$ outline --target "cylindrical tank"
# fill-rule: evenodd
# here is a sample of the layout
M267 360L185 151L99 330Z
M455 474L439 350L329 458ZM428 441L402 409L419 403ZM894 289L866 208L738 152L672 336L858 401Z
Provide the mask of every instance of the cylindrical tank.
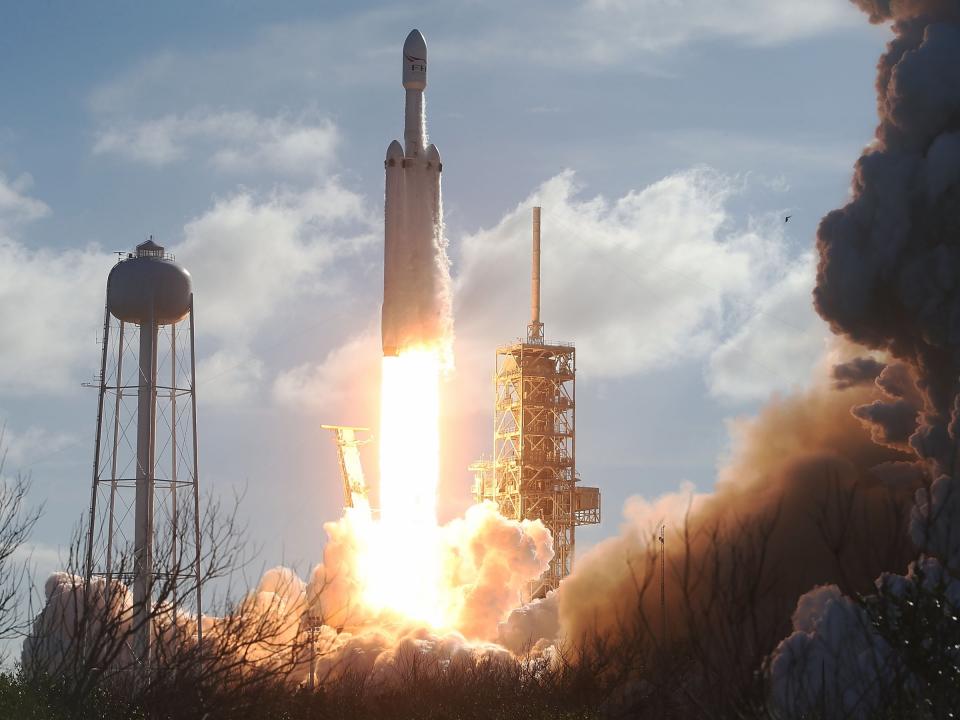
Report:
M158 245L151 239L137 246L136 253L118 263L109 274L107 292L108 304L111 314L123 322L141 324L152 320L158 325L174 324L188 315L191 300L192 286L191 276L187 270L165 255L164 248Z

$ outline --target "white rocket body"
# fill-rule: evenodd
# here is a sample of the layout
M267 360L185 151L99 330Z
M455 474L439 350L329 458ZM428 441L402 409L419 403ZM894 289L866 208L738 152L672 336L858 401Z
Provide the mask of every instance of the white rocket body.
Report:
M393 140L386 153L384 288L382 311L382 343L384 355L397 355L406 348L435 341L445 333L444 318L443 278L448 274L442 234L440 175L442 168L439 152L434 145L426 145L424 102L427 60L425 39L417 29L408 35L403 48L403 85L406 91L404 146Z

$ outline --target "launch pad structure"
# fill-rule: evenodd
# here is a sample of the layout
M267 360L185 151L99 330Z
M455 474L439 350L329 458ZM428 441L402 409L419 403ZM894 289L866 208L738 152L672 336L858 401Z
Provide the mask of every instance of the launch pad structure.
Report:
M359 501L367 502L368 492L359 455L359 447L370 442L372 438L361 439L357 437L358 433L369 433L369 429L364 427L333 425L322 425L321 429L333 431L343 488L345 507L355 507Z
M474 494L477 502L493 501L503 516L516 520L541 520L553 536L554 556L544 574L530 585L527 599L538 598L557 588L561 580L572 572L575 552L576 527L600 523L600 488L581 486L576 468L576 350L573 343L546 342L540 315L540 207L533 209L533 249L531 283L531 319L526 338L497 348L496 355L493 443L493 459L470 465L475 474Z

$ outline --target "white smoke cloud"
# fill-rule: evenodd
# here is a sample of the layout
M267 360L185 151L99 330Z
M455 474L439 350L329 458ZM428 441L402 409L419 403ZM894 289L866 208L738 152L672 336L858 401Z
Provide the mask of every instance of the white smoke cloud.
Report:
M366 603L363 561L371 519L369 512L351 507L340 520L324 524L328 539L323 551L323 562L313 569L308 583L287 567L269 569L238 606L240 622L204 617L204 637L215 639L227 634L269 628L243 655L254 662L270 662L279 649L294 656L304 628L321 622L317 640L318 676L328 679L347 672L366 672L374 685L390 684L400 679L399 671L414 657L424 661L425 672L440 672L452 662L474 663L477 659L515 661L507 650L491 642L525 586L545 570L553 552L550 534L539 521L507 521L488 504L471 507L463 517L439 529L447 626L439 630ZM79 639L78 622L85 615L83 579L65 572L52 573L45 584L45 606L34 620L33 631L24 643L22 658L25 667L55 669ZM95 634L102 618L112 617L118 639L130 631L128 619L133 598L124 586L117 584L111 611L106 607L107 587L102 577L93 579L89 613ZM290 679L295 683L303 681L309 668L301 662ZM128 667L133 659L125 652L112 664L116 668ZM196 619L184 616L177 624L195 625ZM158 617L158 623L170 621L163 610Z
M204 157L214 168L227 172L267 170L296 175L317 175L327 170L334 159L339 140L339 130L329 119L313 117L309 114L296 118L284 116L263 117L247 111L213 112L195 110L184 114L168 114L156 119L113 126L99 132L93 148L93 154L118 156L127 160L159 167L197 156Z
M878 632L863 605L843 595L837 587L832 585L814 588L800 598L793 616L793 633L780 643L771 657L772 700L786 713L813 713L827 707L826 720L845 718L871 718L882 705L884 693L893 687L908 688L917 681L911 678L911 670ZM877 612L893 625L899 620L906 624L899 631L898 641L908 643L916 627L911 627L899 604L914 606L917 593L930 596L945 622L955 622L951 617L960 609L960 582L951 576L935 558L925 558L912 564L906 575L884 573L875 581L879 594ZM923 619L922 634L937 633L938 619L928 616ZM957 649L953 647L951 655L957 657Z
M560 637L559 609L557 599L557 591L553 591L545 597L533 600L512 610L507 619L498 626L498 643L518 655L534 652L542 647L554 644Z

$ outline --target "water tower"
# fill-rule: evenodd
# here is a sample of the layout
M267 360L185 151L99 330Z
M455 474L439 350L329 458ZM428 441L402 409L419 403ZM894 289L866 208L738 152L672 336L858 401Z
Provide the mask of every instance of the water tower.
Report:
M85 564L85 578L105 577L109 589L116 580L133 589L133 659L139 669L146 671L151 665L151 620L155 602L171 608L174 616L185 609L201 616L199 502L196 415L193 294L190 274L150 238L120 260L110 272L107 284L92 485ZM197 621L195 631L199 643L201 630Z

